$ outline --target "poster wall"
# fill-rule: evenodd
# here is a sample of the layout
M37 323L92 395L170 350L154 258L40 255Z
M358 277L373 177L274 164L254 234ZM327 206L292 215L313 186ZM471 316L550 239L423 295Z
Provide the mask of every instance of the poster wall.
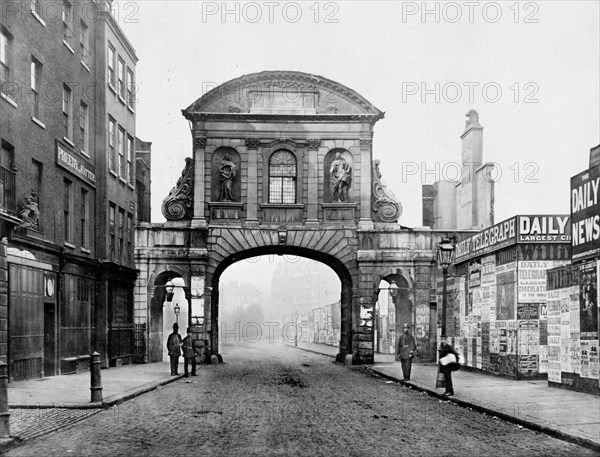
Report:
M598 356L598 339L594 337L598 334L590 324L588 310L589 303L593 302L598 279L596 262L590 265L570 265L548 270L547 319L548 381L565 385L574 390L597 393L600 380Z

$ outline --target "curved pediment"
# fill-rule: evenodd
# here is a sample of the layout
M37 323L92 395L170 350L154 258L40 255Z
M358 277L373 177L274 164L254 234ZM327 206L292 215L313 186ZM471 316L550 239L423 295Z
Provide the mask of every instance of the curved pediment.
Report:
M212 89L183 111L184 116L189 119L202 115L216 114L285 115L321 116L334 115L359 116L373 117L375 121L383 117L384 113L355 91L334 81L315 75L300 72L286 71L267 71L241 76Z

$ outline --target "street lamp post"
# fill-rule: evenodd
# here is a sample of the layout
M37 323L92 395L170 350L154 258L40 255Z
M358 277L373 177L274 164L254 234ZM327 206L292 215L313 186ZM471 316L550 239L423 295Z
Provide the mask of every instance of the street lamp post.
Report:
M442 268L443 279L442 302L441 329L441 337L446 339L446 322L447 296L447 278L449 266L454 262L455 246L454 242L448 238L445 238L437 244L437 257L439 266Z
M176 316L176 322L178 325L178 319L180 312L180 307L178 303L177 302L174 306L174 312Z

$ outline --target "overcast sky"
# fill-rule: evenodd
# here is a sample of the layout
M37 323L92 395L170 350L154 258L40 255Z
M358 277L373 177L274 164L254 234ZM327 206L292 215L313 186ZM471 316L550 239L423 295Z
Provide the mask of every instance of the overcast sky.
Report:
M227 2L229 13L223 16L222 2L178 1L119 2L119 22L138 54L137 81L139 88L137 111L137 136L152 143L152 221L164 222L159 206L182 172L185 157L192 156L190 129L180 112L213 86L242 75L267 70L293 70L321 75L354 89L387 114L375 126L373 157L380 160L383 178L403 205L402 226L421 226L421 184L455 175L454 161L459 163L466 111L477 109L484 132L484 161L496 162L500 173L496 187L496 221L518 214L569 212L569 178L587 168L590 148L600 143L599 1L477 2L427 2L430 13L423 16L423 2L352 1L348 2Z

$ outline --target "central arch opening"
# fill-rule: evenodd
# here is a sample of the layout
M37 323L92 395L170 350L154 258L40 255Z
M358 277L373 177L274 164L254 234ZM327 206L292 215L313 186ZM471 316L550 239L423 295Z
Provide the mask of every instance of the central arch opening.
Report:
M339 359L352 352L352 279L347 267L334 257L317 252L295 247L271 247L259 248L237 253L223 260L213 274L210 309L210 338L213 355L226 348L231 344L275 343L302 344L320 344L329 346Z

